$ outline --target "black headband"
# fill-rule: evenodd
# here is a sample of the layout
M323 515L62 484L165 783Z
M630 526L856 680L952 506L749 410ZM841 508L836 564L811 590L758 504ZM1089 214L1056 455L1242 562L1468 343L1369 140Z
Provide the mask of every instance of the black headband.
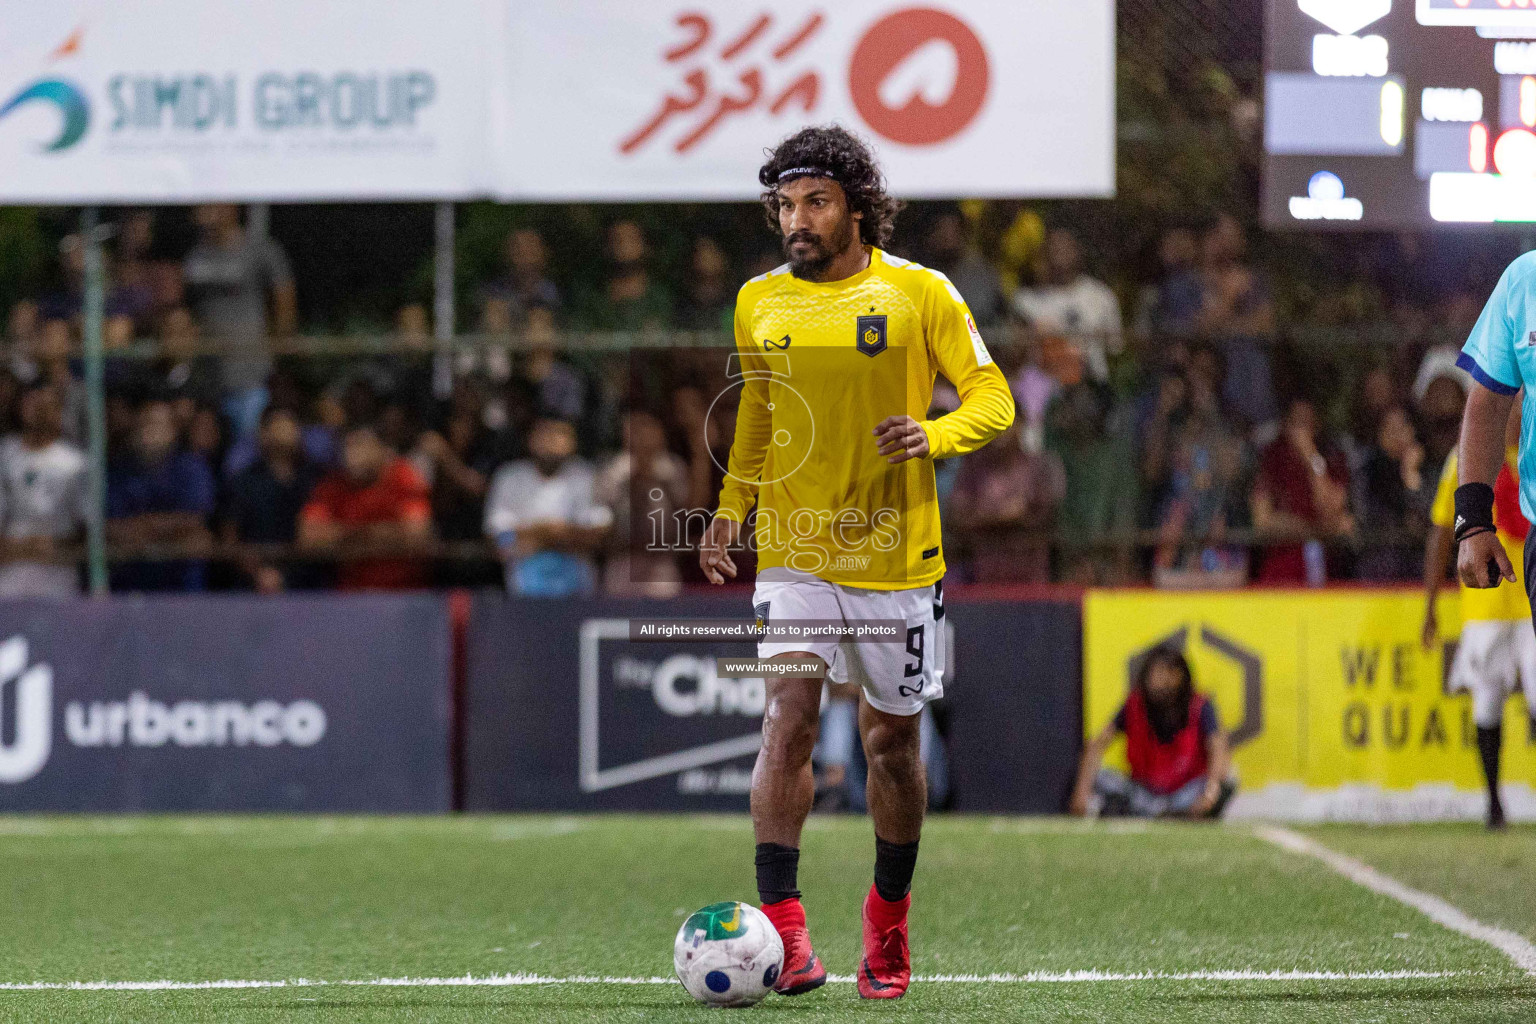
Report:
M837 181L837 176L831 171L825 168L812 166L802 166L784 169L777 174L774 181L775 188L790 179L809 176L821 177Z

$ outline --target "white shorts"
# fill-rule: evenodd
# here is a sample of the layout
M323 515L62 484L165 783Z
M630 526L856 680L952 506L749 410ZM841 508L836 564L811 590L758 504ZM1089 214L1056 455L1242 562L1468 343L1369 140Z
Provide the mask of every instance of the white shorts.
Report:
M929 586L896 590L878 590L834 584L814 577L803 576L792 580L758 580L753 595L754 612L766 621L813 620L844 624L875 619L900 620L906 623L905 643L859 641L835 638L763 641L758 644L758 657L766 658L789 652L806 652L818 655L828 666L828 678L837 683L858 683L870 705L886 713L904 716L917 715L926 703L943 695L944 654L942 580Z
M1536 634L1529 620L1512 621L1475 621L1464 623L1447 682L1448 692L1465 692L1502 701L1508 694L1523 690L1529 707L1536 711Z

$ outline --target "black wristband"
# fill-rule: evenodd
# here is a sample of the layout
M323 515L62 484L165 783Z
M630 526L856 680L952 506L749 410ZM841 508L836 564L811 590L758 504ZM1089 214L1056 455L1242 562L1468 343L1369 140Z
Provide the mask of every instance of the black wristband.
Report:
M1494 492L1490 484L1474 482L1460 485L1454 493L1455 510L1454 537L1458 543L1466 537L1477 533L1495 530L1493 515Z

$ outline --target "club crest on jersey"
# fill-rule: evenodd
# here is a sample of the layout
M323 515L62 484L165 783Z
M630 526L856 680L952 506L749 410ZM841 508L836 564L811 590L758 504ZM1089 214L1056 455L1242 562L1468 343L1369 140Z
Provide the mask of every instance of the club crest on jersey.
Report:
M858 351L872 357L885 350L887 346L887 316L882 314L859 316L856 323L856 346Z

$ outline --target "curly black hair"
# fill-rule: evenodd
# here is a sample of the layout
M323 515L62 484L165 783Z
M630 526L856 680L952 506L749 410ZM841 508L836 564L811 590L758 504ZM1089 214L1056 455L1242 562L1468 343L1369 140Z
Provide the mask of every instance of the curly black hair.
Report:
M863 214L859 222L861 242L883 248L889 243L902 203L887 194L883 176L867 144L856 135L837 124L805 128L787 138L767 154L768 158L758 175L764 189L761 198L770 226L779 230L778 178L783 171L793 168L816 168L824 171L844 189L851 212Z

